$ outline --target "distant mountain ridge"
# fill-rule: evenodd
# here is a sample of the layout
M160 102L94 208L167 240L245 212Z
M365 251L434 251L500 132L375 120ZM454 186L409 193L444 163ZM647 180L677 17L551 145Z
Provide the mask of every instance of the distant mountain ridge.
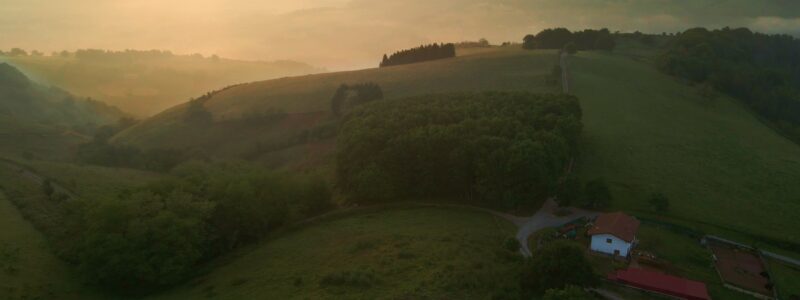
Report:
M45 87L32 81L16 68L6 63L0 63L0 115L21 120L55 126L76 129L94 127L110 124L125 116L123 112L116 108L91 99L79 99L75 96L57 87Z
M146 117L160 112L177 104L187 101L191 97L234 84L284 77L318 73L325 70L300 62L283 60L275 61L246 61L221 58L217 56L189 55L177 55L168 51L154 50L142 51L136 50L112 51L93 49L86 49L72 52L63 51L50 56L21 55L0 57L34 79L61 87L74 93L98 99L108 104L116 106L137 117Z

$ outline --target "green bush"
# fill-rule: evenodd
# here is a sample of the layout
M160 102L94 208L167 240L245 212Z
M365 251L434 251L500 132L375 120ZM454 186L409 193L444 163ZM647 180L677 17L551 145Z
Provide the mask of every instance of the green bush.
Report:
M505 248L510 251L519 251L520 247L520 244L518 240L514 237L510 237L505 240L504 245Z
M582 287L591 286L595 283L595 278L590 264L581 245L567 241L557 241L546 245L536 252L524 269L521 281L521 288L530 295L541 295L550 289L562 289L568 286L573 285Z

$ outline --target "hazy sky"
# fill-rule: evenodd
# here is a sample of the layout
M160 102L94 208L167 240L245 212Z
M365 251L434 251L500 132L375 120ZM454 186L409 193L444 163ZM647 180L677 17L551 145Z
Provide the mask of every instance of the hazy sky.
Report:
M472 40L484 37L493 42L517 41L527 33L534 33L546 27L562 26L572 29L607 27L612 30L654 32L677 31L696 26L716 27L729 26L747 26L759 31L798 34L800 30L800 0L471 0L176 0L0 0L0 50L15 47L39 50L48 53L55 50L84 48L123 49L164 49L179 53L217 54L224 57L262 60L293 59L332 69L374 66L383 53L428 42Z

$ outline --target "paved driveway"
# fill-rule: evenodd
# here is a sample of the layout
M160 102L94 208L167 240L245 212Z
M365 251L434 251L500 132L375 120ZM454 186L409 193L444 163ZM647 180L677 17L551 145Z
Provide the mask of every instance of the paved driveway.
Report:
M532 216L527 218L511 216L506 218L516 224L519 228L516 237L521 246L520 251L523 256L530 257L532 254L528 244L528 237L536 231L549 227L558 227L578 218L585 217L593 218L601 213L571 207L565 208L573 213L566 216L559 217L553 213L559 208L554 199L550 198L543 205L541 209Z

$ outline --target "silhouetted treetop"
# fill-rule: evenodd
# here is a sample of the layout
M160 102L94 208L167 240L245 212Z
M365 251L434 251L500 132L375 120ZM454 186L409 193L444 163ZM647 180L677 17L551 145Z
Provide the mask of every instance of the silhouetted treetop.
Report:
M446 44L442 44L434 43L436 44L424 45L414 48L399 51L389 56L384 55L379 67L385 67L389 66L407 64L433 60L446 58L455 57L455 45L451 43Z

